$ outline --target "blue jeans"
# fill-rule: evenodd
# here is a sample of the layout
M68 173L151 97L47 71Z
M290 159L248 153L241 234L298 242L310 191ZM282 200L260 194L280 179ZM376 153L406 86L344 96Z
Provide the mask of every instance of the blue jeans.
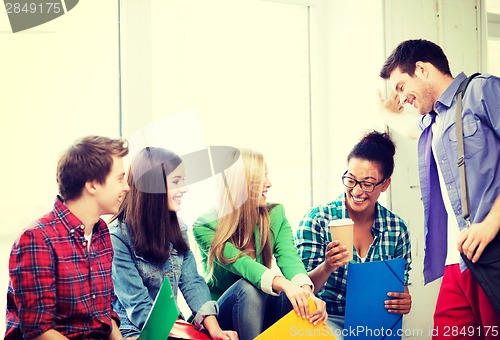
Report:
M329 315L328 317L327 324L335 336L337 340L343 340L344 338L343 333L345 316L333 315Z
M245 279L239 279L218 299L219 309L218 321L222 329L229 329L237 331L240 340L252 340L280 318L293 309L284 292L277 296L272 296L265 293Z

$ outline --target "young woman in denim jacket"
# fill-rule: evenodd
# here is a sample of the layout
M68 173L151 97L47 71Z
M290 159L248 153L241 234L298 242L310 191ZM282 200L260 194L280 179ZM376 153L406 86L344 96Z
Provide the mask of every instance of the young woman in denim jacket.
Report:
M112 306L120 317L120 329L126 337L138 336L145 323L147 317L164 279L168 278L176 299L179 287L194 316L194 323L197 328L205 328L213 339L237 339L237 332L221 330L217 320L218 307L215 301L211 301L209 290L203 278L198 274L194 257L189 248L185 224L177 218L177 212L180 208L181 199L187 188L184 181L185 171L181 158L173 152L160 148L147 147L139 152L131 164L128 176L129 192L125 194L119 212L112 220L110 227L111 238L114 250L112 273L116 297Z
M297 314L315 324L326 320L325 303L314 296L312 283L294 246L292 230L285 215L283 206L266 202L267 193L271 185L267 175L267 166L261 153L252 150L240 149L230 155L228 163L229 167L224 173L217 209L204 214L195 223L193 233L202 253L204 268L209 276L209 285L213 298L217 299L220 306L220 322L222 326L236 330L242 340L253 339L275 321L293 308ZM308 297L312 299L318 308L315 312L309 313ZM272 267L273 258L276 260L278 270Z

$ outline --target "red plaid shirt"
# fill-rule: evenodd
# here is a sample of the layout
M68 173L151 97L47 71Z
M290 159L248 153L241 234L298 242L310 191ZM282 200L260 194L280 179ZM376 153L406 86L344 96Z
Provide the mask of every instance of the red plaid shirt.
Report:
M102 219L94 226L89 250L84 235L84 227L79 219L69 211L58 197L52 211L37 221L34 225L23 232L12 248L9 265L10 279L7 296L6 339L19 339L23 334L25 338L33 338L53 328L70 339L104 338L110 334L112 326L112 317L119 324L118 316L112 309L112 302L114 295L111 273L113 251L107 226Z

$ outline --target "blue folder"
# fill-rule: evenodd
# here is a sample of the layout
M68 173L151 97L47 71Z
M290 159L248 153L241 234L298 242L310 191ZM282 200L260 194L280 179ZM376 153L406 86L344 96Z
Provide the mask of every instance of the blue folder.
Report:
M348 266L346 300L346 308L344 330L345 340L356 338L369 339L401 339L402 319L402 314L389 313L384 305L384 301L392 298L387 296L387 292L404 292L404 272L406 260L401 258L396 259L361 263L349 263Z

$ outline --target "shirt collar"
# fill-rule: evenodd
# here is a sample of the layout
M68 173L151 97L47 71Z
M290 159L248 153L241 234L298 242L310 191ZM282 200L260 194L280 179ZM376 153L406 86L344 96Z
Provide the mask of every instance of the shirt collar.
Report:
M69 233L79 232L84 233L84 226L81 220L72 213L67 207L64 203L64 199L60 196L58 194L54 204L54 211L60 219L63 224L68 230ZM105 227L105 222L100 218L94 226L93 233L97 233L104 224Z
M456 92L464 79L466 79L466 76L462 71L452 82L439 98L435 104L436 109L438 114L449 109L452 105L455 97Z

